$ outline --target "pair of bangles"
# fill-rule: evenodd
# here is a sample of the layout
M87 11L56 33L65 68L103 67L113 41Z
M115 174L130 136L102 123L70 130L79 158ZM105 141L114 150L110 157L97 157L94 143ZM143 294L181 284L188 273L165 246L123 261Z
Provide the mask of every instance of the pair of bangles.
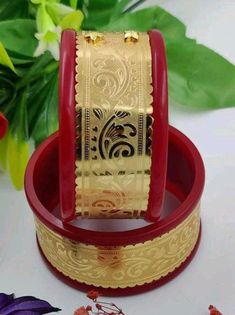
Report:
M62 33L60 60L60 98L59 111L60 121L59 132L48 138L33 154L28 165L25 178L25 190L30 205L34 213L39 248L48 265L58 277L71 285L83 290L95 288L107 295L133 294L159 286L179 274L189 264L197 249L201 234L200 215L200 200L204 184L204 167L199 152L190 140L179 131L168 125L168 99L166 58L163 39L159 31L153 30L147 33L140 33L132 31L114 33L78 32L67 30Z

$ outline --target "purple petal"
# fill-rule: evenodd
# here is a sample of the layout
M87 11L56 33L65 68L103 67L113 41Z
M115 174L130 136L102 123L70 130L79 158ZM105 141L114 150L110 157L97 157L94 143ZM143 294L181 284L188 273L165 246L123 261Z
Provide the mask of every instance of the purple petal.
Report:
M0 293L0 310L8 304L14 299L14 294L12 294L8 295L3 293Z
M11 303L5 307L1 310L1 315L11 315L16 314L21 311L29 311L40 314L46 314L48 313L60 311L60 309L52 307L49 303L43 300L37 299L33 297L29 296L18 298L17 298Z
M40 315L40 313L31 311L18 311L20 312L15 312L14 315Z

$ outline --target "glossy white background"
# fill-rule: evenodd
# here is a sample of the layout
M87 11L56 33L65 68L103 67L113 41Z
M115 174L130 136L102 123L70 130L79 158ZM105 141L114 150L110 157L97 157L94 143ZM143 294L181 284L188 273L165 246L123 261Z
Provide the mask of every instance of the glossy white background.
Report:
M160 288L141 295L123 298L114 298L115 302L122 307L126 315L158 314L163 315L175 314L184 315L206 315L208 304L215 304L226 315L235 314L235 150L235 108L211 111L197 111L170 104L170 122L189 136L198 147L204 159L206 170L206 185L202 201L202 215L203 231L201 244L198 253L189 267L173 281ZM33 295L48 300L54 305L62 308L62 315L72 315L74 310L79 306L89 303L85 295L65 285L54 277L46 268L38 252L35 242L33 218L23 192L16 192L12 187L7 177L0 173L0 292L15 292L17 296L24 295ZM235 0L171 0L153 1L146 1L146 5L160 4L185 22L188 28L187 32L188 36L196 38L199 42L207 45L228 58L231 62L235 63Z

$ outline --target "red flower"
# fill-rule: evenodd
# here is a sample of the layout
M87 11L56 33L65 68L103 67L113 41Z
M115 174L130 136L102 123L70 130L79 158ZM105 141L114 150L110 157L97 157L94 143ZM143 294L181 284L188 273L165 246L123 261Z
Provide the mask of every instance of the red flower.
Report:
M81 307L75 311L74 314L75 315L89 315L89 313L85 307Z
M1 113L0 114L0 139L2 139L5 135L7 131L8 125L8 121L5 116Z
M217 309L217 308L212 305L211 304L208 308L210 311L210 315L222 315L222 313L218 310Z
M99 292L95 290L92 290L87 293L87 297L94 301L100 296Z

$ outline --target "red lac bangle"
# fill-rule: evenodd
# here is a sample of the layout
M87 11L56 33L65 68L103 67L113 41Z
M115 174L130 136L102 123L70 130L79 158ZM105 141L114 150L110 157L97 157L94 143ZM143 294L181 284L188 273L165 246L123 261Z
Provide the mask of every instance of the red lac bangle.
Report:
M60 58L60 109L59 152L61 216L64 222L70 221L77 216L95 218L132 218L145 217L146 220L154 222L159 219L164 197L167 161L168 125L167 72L164 43L160 32L153 30L148 33L139 33L132 31L120 33L75 32L71 30L65 30L62 36Z
M30 159L26 172L25 181L25 190L27 198L35 217L38 244L42 255L49 268L61 279L67 283L81 290L97 289L104 295L126 295L138 293L160 286L178 275L191 261L198 247L200 236L200 200L204 184L204 167L199 152L190 140L175 128L169 127L169 150L168 155L167 190L178 199L179 205L159 221L155 223L146 223L146 226L128 230L104 232L75 226L68 229L63 223L61 218L59 200L59 162L58 133L54 134L38 147ZM140 223L140 220L130 221Z

